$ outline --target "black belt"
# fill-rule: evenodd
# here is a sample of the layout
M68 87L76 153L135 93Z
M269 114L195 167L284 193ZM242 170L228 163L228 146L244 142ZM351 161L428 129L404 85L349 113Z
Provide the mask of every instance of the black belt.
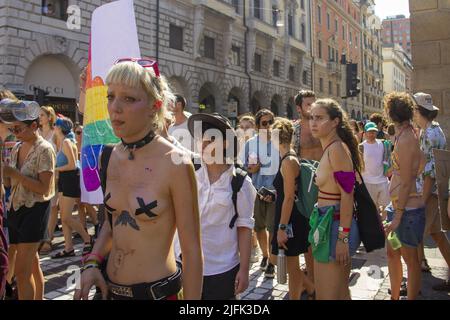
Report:
M181 276L182 272L181 268L177 268L177 271L173 275L151 283L141 283L128 286L115 284L108 280L108 282L110 297L114 300L132 299L139 300L161 300L173 295L175 295L181 290L182 286Z

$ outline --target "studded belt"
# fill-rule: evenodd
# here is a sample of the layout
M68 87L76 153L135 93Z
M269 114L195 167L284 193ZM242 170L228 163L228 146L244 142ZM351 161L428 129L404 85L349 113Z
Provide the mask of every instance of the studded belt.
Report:
M182 286L181 276L182 274L181 268L178 268L174 274L170 276L154 282L134 284L129 286L119 285L108 280L109 292L109 298L113 300L161 300L177 294L181 290Z

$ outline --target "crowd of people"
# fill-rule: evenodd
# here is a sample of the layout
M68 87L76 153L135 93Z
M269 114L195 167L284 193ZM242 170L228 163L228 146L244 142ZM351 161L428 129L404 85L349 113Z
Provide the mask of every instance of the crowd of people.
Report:
M122 141L114 146L105 146L100 156L99 165L106 216L100 228L94 205L80 203L80 155L82 126L73 124L70 119L56 115L51 107L39 107L35 102L19 101L8 91L1 91L0 116L0 134L3 146L3 205L9 242L6 285L9 289L16 282L19 299L43 299L45 281L39 263L39 254L52 252L51 240L60 214L64 239L64 250L52 255L54 259L75 256L71 231L76 231L83 240L81 287L75 291L74 299L88 299L91 287L97 287L98 298L117 300L138 299L177 299L233 300L248 288L250 264L258 261L257 250L261 253L260 268L269 279L277 274L277 256L282 250L286 256L289 298L296 301L305 293L308 299L351 300L349 285L352 257L361 247L361 231L354 208L355 183L364 181L387 235L395 234L401 244L399 248L386 241L392 300L404 295L415 300L421 289L421 273L430 271L423 252L423 237L430 234L450 266L450 244L441 226L436 183L436 170L433 149L446 149L445 136L435 119L439 113L429 94L388 93L385 98L385 115L374 114L365 122L351 121L341 106L333 99L317 99L313 91L301 90L295 98L299 119L295 121L274 115L272 111L262 108L255 114L242 114L236 127L224 115L200 113L192 115L186 111L187 99L173 93L154 60L132 58L117 60L106 77L108 108L113 132ZM311 182L317 189L314 208L298 207L299 190L305 164L312 168ZM87 214L98 231L95 240L86 229ZM406 283L402 283L402 258L406 262L408 274ZM448 280L433 289L450 291ZM307 267L301 268L300 255L304 255ZM72 216L75 207L79 217Z

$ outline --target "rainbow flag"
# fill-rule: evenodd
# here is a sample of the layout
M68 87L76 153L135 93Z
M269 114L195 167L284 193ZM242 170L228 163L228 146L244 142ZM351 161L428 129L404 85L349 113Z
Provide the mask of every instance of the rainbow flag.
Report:
M105 144L115 144L120 141L114 134L111 125L107 108L107 87L104 82L109 69L117 59L125 57L140 57L140 52L133 4L133 0L120 0L99 7L92 13L91 34L87 71L83 137L81 155L81 165L82 169L81 180L81 201L86 203L99 204L103 202L99 170L99 156Z

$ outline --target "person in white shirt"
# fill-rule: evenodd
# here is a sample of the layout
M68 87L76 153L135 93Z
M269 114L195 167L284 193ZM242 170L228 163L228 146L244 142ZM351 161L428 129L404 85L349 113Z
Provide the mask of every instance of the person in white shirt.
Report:
M192 140L188 128L188 118L187 114L184 110L186 106L186 99L180 95L176 95L175 106L173 112L175 120L170 126L168 130L168 134L173 137L179 142L180 142L183 147L194 152Z
M384 208L390 203L389 189L389 182L387 178L384 174L384 164L383 166L385 148L384 145L383 140L377 139L378 129L376 124L372 122L368 122L364 127L365 135L364 133L365 141L360 144L360 148L364 156L364 166L363 177L366 186L373 200L380 212L384 212Z
M250 178L246 176L237 195L236 212L232 198L232 178L238 174L238 170L234 163L236 155L236 135L228 119L218 114L201 114L190 116L188 123L189 130L201 150L202 166L196 172L198 190L201 232L201 241L204 261L203 270L203 283L202 300L235 300L236 296L246 290L249 284L249 270L251 246L251 232L254 226L253 212L256 195L256 191ZM194 124L197 120L202 123L202 133L201 140L194 135ZM234 134L227 137L227 131ZM235 141L225 140L230 137ZM231 153L230 158L226 157ZM223 156L218 153L223 152Z

